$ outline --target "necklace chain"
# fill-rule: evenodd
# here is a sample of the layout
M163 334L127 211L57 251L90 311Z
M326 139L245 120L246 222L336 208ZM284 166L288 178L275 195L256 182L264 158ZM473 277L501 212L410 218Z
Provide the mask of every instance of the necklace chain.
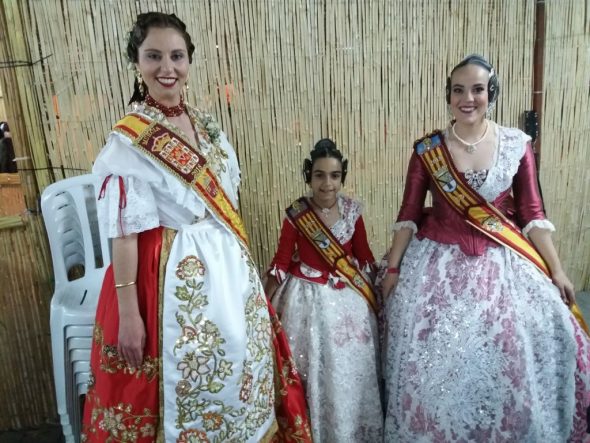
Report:
M455 138L461 143L466 146L466 151L470 154L474 153L477 149L477 145L483 141L487 135L489 128L489 124L488 120L485 120L486 124L485 130L482 136L476 141L471 143L464 140L458 136L455 130L455 122L451 126L451 130Z
M330 207L323 207L315 202L315 200L311 196L310 200L314 206L321 210L321 215L327 218L331 212L332 208L336 207L337 202L337 198L335 201Z

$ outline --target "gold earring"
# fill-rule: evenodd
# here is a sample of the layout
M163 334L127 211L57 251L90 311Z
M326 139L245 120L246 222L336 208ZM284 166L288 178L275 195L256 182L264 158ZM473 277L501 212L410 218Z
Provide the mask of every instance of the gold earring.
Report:
M182 92L183 100L184 100L188 97L189 87L188 80L189 82L189 76L188 74L185 82L183 90L182 88Z
M138 84L139 92L142 94L140 95L145 95L146 93L146 87L141 74L138 70L136 73L136 79Z

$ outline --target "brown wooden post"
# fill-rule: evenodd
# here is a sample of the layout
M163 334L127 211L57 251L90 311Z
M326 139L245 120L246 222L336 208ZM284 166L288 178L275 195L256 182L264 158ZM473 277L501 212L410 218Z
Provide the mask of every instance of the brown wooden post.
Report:
M533 147L535 152L537 167L539 170L541 158L541 143L542 135L541 128L543 112L544 94L544 64L545 42L545 0L536 0L535 7L536 18L535 21L535 37L533 63L533 85L532 108L537 113L538 119L538 134Z

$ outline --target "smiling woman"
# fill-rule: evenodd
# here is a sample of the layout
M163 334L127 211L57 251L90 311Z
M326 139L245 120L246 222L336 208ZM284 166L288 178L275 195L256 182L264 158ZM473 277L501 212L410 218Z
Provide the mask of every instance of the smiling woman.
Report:
M138 61L135 65L143 80L150 96L157 102L169 107L178 106L181 101L181 89L187 80L190 60L187 50L187 45L182 35L175 28L152 28L139 48L139 54Z
M184 102L183 93L194 48L184 24L174 15L150 13L140 14L129 36L128 57L137 69L131 111L116 124L92 169L103 181L99 202L99 219L112 239L112 266L107 270L97 309L91 360L91 379L86 399L83 428L85 441L216 441L267 442L276 435L278 426L275 410L275 379L283 383L277 393L277 404L289 405L289 410L278 418L294 432L305 429L306 415L300 383L292 366L288 346L279 347L261 282L249 252L245 230L237 209L240 172L234 150L212 117ZM284 370L274 378L274 365L282 365ZM292 392L296 397L280 401Z
M446 90L447 103L454 119L445 130L433 132L415 142L388 262L389 269L382 283L386 304L387 329L385 355L386 402L385 441L585 441L590 391L590 341L568 307L575 307L573 286L565 274L550 237L553 225L546 219L539 191L530 137L518 129L503 127L486 118L498 98L499 82L493 67L482 56L470 55L449 73ZM425 195L430 189L434 206L424 212Z

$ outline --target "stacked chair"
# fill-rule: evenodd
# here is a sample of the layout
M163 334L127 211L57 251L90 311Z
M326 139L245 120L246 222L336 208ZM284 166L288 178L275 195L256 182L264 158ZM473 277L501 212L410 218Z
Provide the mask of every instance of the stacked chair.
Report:
M87 391L90 374L89 363L96 307L105 271L110 263L110 244L97 219L97 198L101 184L98 177L88 174L59 181L47 187L42 195L41 202L42 211L49 240L54 270L55 288L51 303L50 322L52 342L53 366L58 411L66 443L80 441L82 405L81 398Z

